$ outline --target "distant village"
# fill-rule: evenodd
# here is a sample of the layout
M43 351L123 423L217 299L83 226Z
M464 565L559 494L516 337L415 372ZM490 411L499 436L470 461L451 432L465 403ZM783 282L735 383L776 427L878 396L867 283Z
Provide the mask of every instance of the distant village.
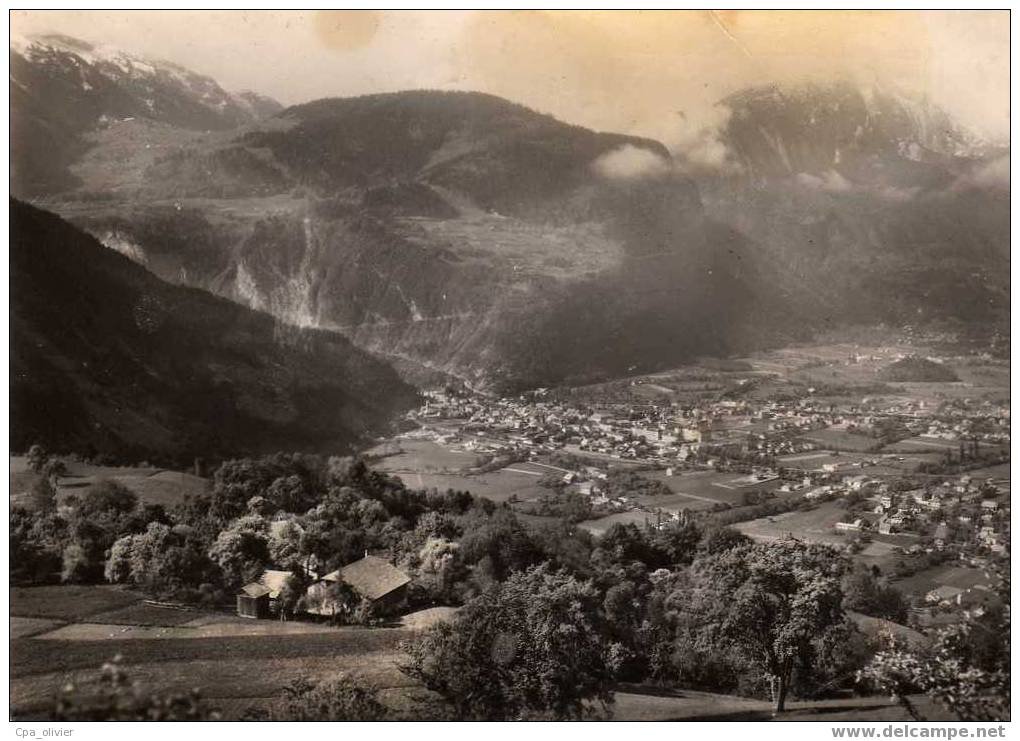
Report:
M758 495L747 498L747 504L776 499L798 507L837 501L846 513L831 531L845 537L847 551L860 551L877 538L908 559L959 563L979 570L989 557L1008 553L1010 513L1008 476L971 475L968 471L1009 461L1010 411L1008 404L951 401L936 405L912 398L864 397L851 403L812 398L813 388L805 398L780 400L718 399L687 405L676 403L627 403L577 404L546 388L506 399L449 388L427 391L422 407L408 416L420 427L409 435L480 455L490 469L516 461L553 462L562 489L582 495L597 513L636 511L654 512L659 527L688 515L676 510L665 514L643 499L608 491L608 473L622 465L674 477L702 470L735 474L728 488L744 486ZM927 593L914 614L922 621L945 619L945 612L974 606L988 597L986 580L976 579L958 586L942 586ZM915 449L929 454L919 465L894 445L901 440L915 440ZM839 432L852 437L858 444L851 450L841 449ZM831 438L815 439L820 431Z

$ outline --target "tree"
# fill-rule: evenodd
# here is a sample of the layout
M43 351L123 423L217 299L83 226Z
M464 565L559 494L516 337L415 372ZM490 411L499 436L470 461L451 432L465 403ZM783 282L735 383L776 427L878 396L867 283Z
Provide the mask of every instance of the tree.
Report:
M151 522L144 533L128 535L117 540L111 548L104 571L105 578L112 583L128 583L154 593L172 593L184 587L197 587L211 577L212 564L205 552L204 545L191 528L181 525L173 527L161 522Z
M902 623L907 621L909 605L901 593L893 587L876 577L872 571L862 564L858 564L843 578L844 608L875 617Z
M85 549L77 543L73 543L66 546L63 551L62 558L61 580L66 583L81 583L90 581L93 577L93 565Z
M532 717L551 717L557 719L579 719L610 708L612 677L607 647L603 644L599 593L593 586L545 564L512 574L504 583L497 583L464 606L454 622L435 625L420 640L403 645L408 662L400 669L440 696L458 719L502 720Z
M67 558L73 557L77 561L74 580L85 581L102 578L108 551L116 540L126 535L144 531L150 519L165 519L163 508L139 507L137 497L123 485L113 480L101 479L91 486L81 498L72 495L66 498L64 504L69 513L68 518L69 530L68 547L75 546L69 554L65 552Z
M50 513L56 510L57 506L57 493L55 487L49 478L42 477L33 484L30 495L30 502L34 511L41 513Z
M281 620L285 620L296 612L305 596L310 582L303 569L299 567L292 570L281 587L277 599L277 604Z
M147 692L140 685L130 682L126 673L119 664L119 658L115 657L113 661L104 664L97 680L83 684L69 684L64 687L51 712L52 719L63 721L191 721L220 719L218 711L204 706L197 690L180 694L160 695Z
M268 719L274 721L378 721L388 719L393 713L377 699L377 691L374 687L362 685L345 674L335 678L314 683L304 679L295 680L285 687L281 701L268 715Z
M502 581L513 571L522 570L539 562L542 555L527 530L508 509L499 508L487 516L481 513L472 513L464 522L465 534L460 542L460 556L465 564L479 564L495 581Z
M67 475L67 468L65 464L62 460L53 458L47 461L41 470L41 474L55 486L59 483L59 479Z
M651 544L666 556L670 565L689 564L695 557L701 538L701 531L695 522L687 516L680 520L667 523L661 528L652 532L650 538Z
M706 564L701 573L701 583L712 595L712 618L717 621L723 638L741 651L745 658L760 669L770 686L777 713L783 712L796 665L814 655L817 640L845 622L842 604L841 578L846 565L831 548L787 541L778 543L760 544L728 551Z
M704 534L699 545L699 550L710 555L719 554L731 549L750 544L751 540L741 532L733 528L723 526L711 529Z
M221 532L208 551L209 558L221 569L225 585L231 588L236 588L259 578L262 572L270 562L268 544L269 538L267 522L258 516L249 515L237 519Z
M82 515L89 518L104 517L129 514L138 506L138 497L120 482L110 479L100 479L90 486L81 500L79 510Z
M276 510L293 513L303 513L313 506L316 501L315 492L310 490L306 482L299 475L293 474L292 475L275 479L265 492L264 497L273 504Z
M606 591L603 603L603 611L609 631L615 639L624 641L631 640L636 636L643 616L642 602L639 597L637 586L632 582L626 580L612 586Z
M963 721L993 721L1009 719L1011 710L1011 685L1010 580L1007 565L997 576L994 601L976 610L967 612L964 622L939 630L931 647L918 649L894 642L874 656L872 660L858 675L859 682L874 686L896 699L915 720L924 720L919 710L909 699L911 693L924 692Z
M9 517L10 551L11 578L13 582L35 583L49 581L61 571L63 546L67 536L67 529L65 521L54 513L42 513L12 506Z
M304 531L300 524L294 520L273 521L270 525L268 546L270 557L273 563L284 568L289 568L300 562L302 558L301 549L302 538Z
M459 545L442 537L429 537L416 555L418 565L415 576L415 585L424 592L428 601L449 602L455 599L455 586L457 581L464 576L464 571L458 559Z
M49 459L49 456L41 444L33 444L30 448L27 454L27 463L30 469L35 473L41 473L44 466Z
M598 542L598 549L612 564L627 564L637 561L652 569L670 565L670 559L668 555L651 543L646 532L632 523L615 523L602 535Z

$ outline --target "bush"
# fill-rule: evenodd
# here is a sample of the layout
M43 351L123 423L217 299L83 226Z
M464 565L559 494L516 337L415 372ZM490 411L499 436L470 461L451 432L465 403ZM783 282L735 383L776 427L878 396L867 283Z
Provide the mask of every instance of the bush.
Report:
M276 721L373 721L386 720L392 712L379 702L375 688L361 685L346 675L341 675L337 678L314 683L302 678L295 680L283 689L283 699L269 712L250 711L247 718L253 720L262 719Z
M194 721L219 719L219 712L202 704L198 691L166 695L150 694L138 685L130 682L126 673L119 663L119 656L112 661L104 665L97 680L83 685L71 684L64 687L50 713L52 719L62 721Z

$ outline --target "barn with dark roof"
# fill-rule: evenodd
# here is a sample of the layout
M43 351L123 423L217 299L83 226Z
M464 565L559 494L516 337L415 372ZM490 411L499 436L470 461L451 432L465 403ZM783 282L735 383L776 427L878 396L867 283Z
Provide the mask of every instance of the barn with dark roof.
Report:
M395 567L387 561L375 556L367 556L323 577L322 582L342 581L349 585L359 596L371 602L378 612L383 614L393 612L403 606L406 598L407 586L411 580L408 574Z

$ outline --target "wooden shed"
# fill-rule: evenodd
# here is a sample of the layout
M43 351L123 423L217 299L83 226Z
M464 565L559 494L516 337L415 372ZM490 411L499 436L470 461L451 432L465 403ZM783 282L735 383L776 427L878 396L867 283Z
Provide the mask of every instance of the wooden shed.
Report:
M270 614L270 596L271 590L261 583L253 582L243 587L237 594L237 614L242 617L255 619L268 618Z

